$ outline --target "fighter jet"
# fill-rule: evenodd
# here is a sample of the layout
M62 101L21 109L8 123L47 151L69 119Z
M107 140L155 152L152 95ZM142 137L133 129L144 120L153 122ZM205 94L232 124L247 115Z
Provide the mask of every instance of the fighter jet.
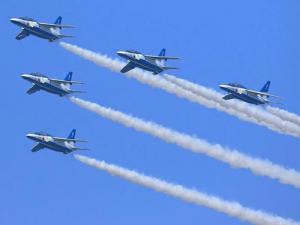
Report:
M49 40L51 42L55 41L62 38L69 37L74 37L72 36L64 35L59 32L63 28L73 28L73 26L69 25L61 25L62 17L58 17L54 23L55 24L48 23L38 22L31 18L25 17L21 17L19 18L11 18L10 21L21 28L21 31L16 37L17 40L20 40L30 35L32 35L45 39Z
M87 141L75 139L76 130L74 128L69 135L68 138L65 138L55 137L51 135L44 132L40 132L30 133L26 135L26 137L38 143L32 148L31 152L36 152L44 148L48 148L48 149L66 154L73 152L77 150L88 150L75 147L75 143L78 142L87 142Z
M137 67L151 72L155 75L156 75L166 70L171 69L179 69L175 67L168 67L164 66L164 62L168 60L169 59L180 59L176 57L171 57L165 56L166 50L167 49L162 49L159 55L157 56L149 55L145 55L135 50L119 51L116 53L121 57L126 59L130 62L119 72L125 73Z
M34 85L27 91L28 94L32 94L38 91L43 90L60 96L61 97L69 94L76 93L80 93L83 91L77 91L71 90L71 85L74 84L83 84L83 83L76 81L72 81L72 72L69 72L65 79L63 80L53 79L43 75L44 74L36 73L27 74L23 74L20 76Z
M270 101L269 102L269 97L281 98L279 97L268 93L271 82L267 80L267 82L262 88L260 91L251 90L237 83L221 84L219 87L229 93L223 97L224 100L237 99L239 99L243 101L251 104L260 105L270 103L275 103Z

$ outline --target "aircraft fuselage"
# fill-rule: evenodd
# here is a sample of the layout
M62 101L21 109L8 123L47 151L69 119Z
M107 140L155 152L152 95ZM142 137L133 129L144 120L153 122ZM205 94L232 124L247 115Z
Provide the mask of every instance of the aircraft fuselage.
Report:
M74 143L73 142L61 141L56 141L50 136L45 136L33 134L28 134L27 137L28 138L43 145L44 147L57 152L61 152L65 154L67 154L73 151L74 145Z
M71 87L67 84L58 83L54 81L49 80L47 77L36 76L28 74L23 74L22 77L26 80L38 86L40 89L48 92L54 94L61 96L64 96L71 93L70 88Z
M59 35L59 30L54 28L50 28L40 25L38 22L34 21L28 21L20 19L11 19L12 23L22 28L27 32L32 35L39 37L43 39L46 39L50 41L54 41L60 38Z
M268 103L268 100L260 96L260 95L248 93L243 91L239 91L240 89L236 87L225 87L225 85L221 86L219 87L230 94L232 94L234 97L235 98L251 104L258 105L260 105Z
M119 55L120 56L132 62L138 67L147 71L152 72L155 74L158 74L164 71L157 63L155 60L151 60L147 59L141 54L123 54L118 53Z

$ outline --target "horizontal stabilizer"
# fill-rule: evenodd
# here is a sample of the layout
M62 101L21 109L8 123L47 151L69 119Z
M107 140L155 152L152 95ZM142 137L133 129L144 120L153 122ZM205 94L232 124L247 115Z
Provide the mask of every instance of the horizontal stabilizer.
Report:
M81 150L85 151L89 151L91 149L83 148L74 148L74 150L78 151L76 150L80 150L81 152Z
M181 58L176 57L162 56L147 55L144 56L147 58L161 60L173 59L176 60Z
M176 70L180 68L177 67L162 67L163 70L168 70L175 69Z
M86 91L72 90L69 92L74 93L86 93Z
M273 95L266 92L263 92L251 90L245 90L249 93L251 93L259 95L268 96L269 97L280 98L283 99L279 96Z
M75 142L88 142L85 140L73 139L69 138L65 138L55 137L51 137L55 140L60 141Z
M59 38L75 38L75 36L67 35L59 35Z
M50 79L48 80L60 83L77 84L85 84L83 82L75 81L71 81L56 79Z
M38 23L42 26L48 27L59 28L75 28L75 26L69 25L56 24L44 23Z
M37 144L33 147L31 151L34 152L36 152L46 147L42 144L40 143L39 143Z
M230 100L234 98L234 95L233 94L230 94L223 96L223 99L226 100Z

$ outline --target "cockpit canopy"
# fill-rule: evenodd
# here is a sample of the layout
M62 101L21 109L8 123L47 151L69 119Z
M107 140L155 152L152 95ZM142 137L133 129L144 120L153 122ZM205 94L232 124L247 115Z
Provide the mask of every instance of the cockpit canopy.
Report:
M30 73L30 75L41 77L43 77L47 78L48 77L38 72L33 72L35 73Z
M245 88L246 90L246 87L238 83L234 82L235 83L230 83L227 85L240 88Z
M41 131L39 132L38 132L33 133L37 135L48 136L52 136L49 134L45 132Z
M35 22L35 20L29 17L20 17L20 19L24 20L31 21Z
M137 54L141 54L141 53L135 50L127 50L127 52Z

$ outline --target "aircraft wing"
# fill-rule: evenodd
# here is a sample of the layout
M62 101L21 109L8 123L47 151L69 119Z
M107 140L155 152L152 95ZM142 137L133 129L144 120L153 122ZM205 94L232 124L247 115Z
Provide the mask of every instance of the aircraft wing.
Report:
M147 58L160 60L175 59L181 59L177 57L162 56L147 55L143 55Z
M262 92L251 90L246 90L246 92L259 95L269 96L270 97L281 98L281 97L267 93L268 92Z
M85 84L83 82L75 81L70 81L55 79L50 79L48 80L60 83L75 84Z
M28 32L24 29L22 29L20 33L16 36L16 39L19 40L23 39L28 36L29 36L29 32Z
M70 25L55 24L45 23L38 23L42 26L48 27L59 28L76 28L74 26Z
M133 62L129 62L125 67L124 66L120 72L122 73L125 73L135 68L136 66Z
M37 85L33 85L30 89L27 90L27 94L31 95L32 94L40 90L40 89Z
M59 141L75 142L88 142L85 140L74 139L64 138L56 137L52 137L54 140Z
M40 143L39 143L37 144L33 147L31 151L34 152L36 152L46 147L42 144Z
M225 100L229 100L234 98L234 95L233 94L230 94L223 96L224 101Z

